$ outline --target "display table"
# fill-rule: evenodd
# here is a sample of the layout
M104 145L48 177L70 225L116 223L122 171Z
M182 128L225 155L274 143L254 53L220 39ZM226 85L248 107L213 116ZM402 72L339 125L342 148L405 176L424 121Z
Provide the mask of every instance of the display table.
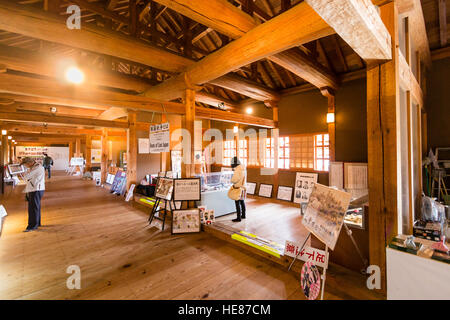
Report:
M437 300L448 299L450 295L450 264L394 249L388 247L386 252L387 258L387 298L396 300L399 299L430 299ZM425 242L427 240L416 238L415 241Z
M197 204L199 206L205 206L209 210L214 210L215 218L236 212L235 202L227 197L228 189L222 189L220 190L206 191L201 193L201 201L198 201Z

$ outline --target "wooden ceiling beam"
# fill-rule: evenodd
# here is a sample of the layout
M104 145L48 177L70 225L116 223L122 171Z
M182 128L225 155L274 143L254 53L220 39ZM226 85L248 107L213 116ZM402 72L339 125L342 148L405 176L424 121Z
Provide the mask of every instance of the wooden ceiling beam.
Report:
M233 91L237 92L246 96L260 101L275 100L279 100L279 95L275 92L260 84L234 74L228 74L226 75L211 81L208 83Z
M224 105L227 109L231 110L235 110L238 106L239 105L231 100L220 97L217 96L212 94L200 91L196 93L195 101L216 107L220 106L219 105L219 104L224 103Z
M154 0L172 9L221 33L229 36L234 39L238 39L254 28L258 26L258 22L250 15L237 8L225 0L194 1L186 0ZM333 73L322 66L316 61L305 54L297 54L290 52L278 54L267 58L296 74L307 81L312 83L320 88L327 87L337 89L337 78ZM217 16L217 12L221 12L220 20ZM285 5L284 11L288 10L289 6ZM252 2L252 12L255 6Z
M382 61L392 59L391 37L376 8L370 0L349 0L345 1L339 0L305 0L336 32L343 39L347 42L360 57L367 61Z
M276 17L254 28L241 37L189 67L184 74L170 79L148 90L145 95L156 99L169 100L181 97L186 86L185 81L186 77L193 84L200 85L218 78L238 68L301 44L306 43L331 34L335 33L321 17L306 3L302 2Z
M68 135L88 135L97 136L102 134L102 130L88 129L84 129L71 127L53 126L33 125L29 123L23 122L8 122L2 121L0 124L1 128L13 134L18 133L26 133L45 134ZM126 136L126 131L108 130L108 136Z
M207 119L242 124L249 125L253 125L261 127L270 128L275 128L275 122L272 120L253 116L246 114L237 113L224 111L216 109L206 108L201 107L197 107L195 112L196 118L203 119Z
M44 98L48 98L50 103L54 101L58 101L60 105L94 106L113 107L156 112L163 112L179 114L184 114L186 108L183 104L171 102L164 102L146 97L120 93L83 86L77 86L62 84L57 81L45 79L38 79L4 73L0 75L0 92L14 94L33 96Z
M0 112L0 120L7 121L33 122L37 123L58 124L67 124L89 126L97 127L114 128L128 128L129 126L128 121L112 121L83 118L69 117L46 115L23 113Z
M123 59L140 63L160 69L172 72L181 72L194 62L193 61L178 55L115 32L111 32L104 29L95 28L90 25L83 25L80 30L71 30L67 28L65 19L28 6L26 7L3 0L0 0L0 29L47 41L54 42L73 47L104 54L119 57Z
M102 114L103 111L94 109L79 108L73 107L61 106L52 106L48 105L44 104L39 104L24 102L17 102L6 106L0 104L0 111L5 112L5 111L12 112L35 112L66 116L89 117L97 117ZM51 112L51 107L53 107L57 110L55 112Z

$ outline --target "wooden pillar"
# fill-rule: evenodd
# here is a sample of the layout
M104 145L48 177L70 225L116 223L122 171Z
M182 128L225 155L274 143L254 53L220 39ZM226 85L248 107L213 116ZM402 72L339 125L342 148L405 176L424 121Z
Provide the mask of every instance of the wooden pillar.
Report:
M137 184L137 148L138 150L137 141L137 135L136 131L137 115L135 111L129 111L128 114L129 127L127 131L127 189L133 184Z
M92 137L91 135L87 135L86 138L86 157L85 155L86 161L86 171L90 171L92 167Z
M81 157L81 139L79 138L76 139L75 148L75 157Z
M74 155L74 147L73 142L69 142L69 164L71 159Z
M8 138L8 163L13 163L13 144L12 140L9 140Z
M330 162L331 162L335 161L336 139L336 125L335 120L334 122L328 123L327 124L328 128L329 140L329 156ZM320 90L322 94L323 95L327 98L328 102L328 113L333 113L334 115L336 111L335 102L335 95L334 91L330 88L324 88Z
M186 89L185 93L185 97L186 113L184 119L184 128L189 132L190 136L190 143L189 150L186 150L186 148L183 148L183 152L187 152L187 154L183 154L182 173L182 177L185 178L192 177L195 171L194 152L194 137L195 105L195 91L192 89Z
M278 190L279 184L279 160L278 162L279 156L279 109L277 101L270 101L264 103L271 107L273 115L273 120L275 123L275 128L272 130L271 137L273 139L274 161L273 184L273 190L272 197L276 198Z
M106 128L102 128L101 143L102 148L101 159L101 179L102 183L105 183L107 175L108 149L108 132Z
M369 252L370 264L379 266L381 271L381 292L386 294L386 247L393 236L397 235L398 227L398 192L397 178L399 155L397 143L397 119L399 112L399 81L398 60L399 56L398 41L398 14L396 4L392 2L380 7L380 15L392 38L392 60L379 65L369 64L367 68L367 112L368 152L369 198L370 213L369 218Z
M1 183L1 193L4 194L4 168L6 164L6 160L5 162L6 156L6 147L5 147L7 144L7 135L1 135L1 139L0 158L0 176L1 180L0 185ZM0 132L1 134L1 130Z

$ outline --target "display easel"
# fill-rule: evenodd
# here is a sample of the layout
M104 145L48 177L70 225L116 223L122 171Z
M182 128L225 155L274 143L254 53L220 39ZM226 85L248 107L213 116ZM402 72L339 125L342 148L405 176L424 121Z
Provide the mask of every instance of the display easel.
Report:
M162 231L164 231L165 223L166 216L168 211L173 211L172 204L171 200L167 200L160 198L156 198L156 200L149 218L149 224L151 224L154 218L155 219L161 221L162 221ZM163 208L160 208L161 201L164 201L164 205ZM162 212L163 216L161 218L160 215ZM167 205L169 205L169 210L167 209ZM155 215L158 213L158 216Z

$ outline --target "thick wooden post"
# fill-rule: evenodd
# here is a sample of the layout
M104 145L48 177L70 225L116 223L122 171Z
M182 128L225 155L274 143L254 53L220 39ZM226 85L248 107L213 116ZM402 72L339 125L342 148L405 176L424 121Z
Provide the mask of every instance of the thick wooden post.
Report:
M272 197L276 198L277 190L278 192L279 182L279 127L279 110L277 101L266 101L265 104L272 108L273 116L273 120L276 127L272 130L271 137L273 140L274 159L273 186L273 190Z
M86 161L86 171L90 171L92 166L92 137L91 135L87 135L86 138L86 157L85 155Z
M7 139L7 135L1 135L1 150L0 163L0 167L1 173L0 171L1 185L1 189L2 195L4 192L4 168L6 164L6 157L7 151L6 153Z
M107 174L108 148L108 132L106 128L102 128L101 143L102 150L101 157L101 179L102 183L106 183Z
M194 150L194 139L195 131L194 133L195 110L195 90L191 89L186 89L185 94L185 98L186 112L184 122L184 128L189 132L190 136L190 142L189 151L184 148L183 152L187 152L187 154L183 154L182 173L182 177L186 178L193 176L195 171Z
M392 60L381 65L367 65L367 107L368 157L369 191L369 205L370 209L369 222L369 250L370 264L380 266L381 276L382 293L386 294L386 247L391 239L398 231L398 197L399 193L397 179L399 154L397 142L397 119L399 112L399 72L398 61L399 57L398 40L398 14L396 4L392 2L380 7L380 15L392 38Z
M137 114L133 111L129 111L128 115L129 127L127 131L127 190L131 184L136 184L137 182L137 137L136 132Z
M77 157L81 157L81 139L79 138L76 139L75 148L75 156Z
M69 164L71 159L73 156L74 158L74 149L73 142L69 142Z

